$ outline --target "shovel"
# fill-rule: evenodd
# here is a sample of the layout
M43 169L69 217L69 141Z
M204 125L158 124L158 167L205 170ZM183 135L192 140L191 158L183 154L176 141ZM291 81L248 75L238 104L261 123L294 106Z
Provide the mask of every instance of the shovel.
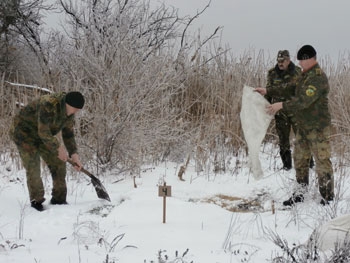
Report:
M110 201L111 201L109 196L106 190L98 178L96 177L88 171L86 170L82 167L80 171L84 173L91 178L91 182L93 185L96 191L97 195L100 199L104 199ZM76 166L76 163L75 163L70 159L67 160L71 165Z

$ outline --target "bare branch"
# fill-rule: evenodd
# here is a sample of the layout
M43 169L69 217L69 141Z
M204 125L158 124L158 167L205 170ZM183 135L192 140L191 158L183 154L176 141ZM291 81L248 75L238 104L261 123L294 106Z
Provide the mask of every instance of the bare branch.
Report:
M211 0L208 3L201 11L197 12L197 14L189 19L188 23L186 24L185 28L182 33L180 49L182 49L184 45L184 41L186 34L187 30L193 21L199 17L200 15L204 13L207 8L209 8L210 4L211 4Z

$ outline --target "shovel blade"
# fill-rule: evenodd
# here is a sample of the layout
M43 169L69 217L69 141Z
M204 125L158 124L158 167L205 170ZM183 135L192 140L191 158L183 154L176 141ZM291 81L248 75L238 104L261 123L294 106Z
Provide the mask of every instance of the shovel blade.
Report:
M104 199L110 201L111 201L109 196L106 190L102 184L99 179L94 176L91 176L91 182L93 185L96 191L97 195L100 199Z
M81 172L82 172L88 176L89 176L94 187L96 191L97 195L100 199L104 199L110 201L111 201L109 196L106 190L98 178L82 167L81 168ZM68 159L67 162L71 164L73 166L77 166L77 164L70 159Z

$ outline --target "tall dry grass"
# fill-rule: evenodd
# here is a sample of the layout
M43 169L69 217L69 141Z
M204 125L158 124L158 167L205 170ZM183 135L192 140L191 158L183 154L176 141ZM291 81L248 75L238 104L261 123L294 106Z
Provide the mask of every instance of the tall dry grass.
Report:
M218 172L226 170L226 161L229 156L237 156L245 152L246 148L239 117L243 85L265 86L267 70L274 65L274 61L267 61L263 51L250 51L237 58L233 57L227 52L223 55L217 56L217 51L208 51L204 53L197 53L196 57L188 56L181 70L175 69L172 65L172 60L167 57L150 59L147 65L136 65L138 74L129 74L122 82L120 76L116 79L104 79L93 74L88 78L84 74L87 68L76 69L75 76L82 79L89 79L89 85L83 81L72 80L67 75L57 80L54 91L67 90L82 90L88 99L87 107L82 115L78 116L77 129L78 142L85 160L93 160L102 166L108 163L110 168L118 167L122 170L137 170L145 161L175 160L181 162L190 158L196 161L199 170L212 169ZM350 104L350 86L349 58L334 64L327 60L321 60L321 64L328 74L331 87L329 98L333 126L332 143L335 156L342 156L340 166L349 166ZM14 151L14 145L9 141L8 132L11 120L19 106L18 102L25 104L42 93L25 87L11 85L6 82L6 75L2 75L0 86L0 127L0 144L3 151ZM276 135L272 123L265 140L276 144ZM121 64L127 62L123 59ZM208 57L214 58L208 61Z
M332 145L334 156L338 157L339 163L335 169L343 170L345 168L350 166L350 125L350 55L344 55L336 64L334 64L328 60L322 61L325 69L329 77L329 81L331 88L329 96L329 102L332 120L333 131L332 138Z

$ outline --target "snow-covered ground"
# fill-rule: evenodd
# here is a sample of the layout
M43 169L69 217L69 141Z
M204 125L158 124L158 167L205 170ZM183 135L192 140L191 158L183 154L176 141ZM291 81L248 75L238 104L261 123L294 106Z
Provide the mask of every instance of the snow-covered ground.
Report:
M271 241L271 233L275 233L287 241L289 245L305 243L316 226L334 217L349 213L350 209L348 205L349 193L345 192L349 185L347 178L343 177L340 189L335 190L340 194L340 200L325 207L319 204L320 197L315 182L315 170L310 170L311 181L309 193L304 202L289 210L284 210L280 203L291 195L293 190L295 171L277 170L281 165L276 149L262 146L261 161L265 176L260 180L255 180L250 173L245 160L238 162L233 157L227 161L226 172L216 174L212 171L196 172L194 163L190 163L184 175L185 181L180 181L177 176L181 164L169 162L144 167L134 187L134 179L127 175L116 175L111 172L100 177L111 198L111 202L98 199L95 190L83 174L76 173L69 169L68 178L68 205L58 206L49 205L51 181L50 177L45 177L46 193L45 211L39 212L30 207L29 203L24 170L19 170L7 160L2 160L0 167L0 262L32 263L105 263L120 262L124 263L179 262L212 263L251 262L271 262L271 259L284 253ZM163 197L158 197L158 187L164 183L172 187L172 196L166 198L166 223L163 223ZM345 170L339 170L335 173L336 181L340 181L340 171L343 176ZM169 260L159 261L158 257L165 259L166 254Z

